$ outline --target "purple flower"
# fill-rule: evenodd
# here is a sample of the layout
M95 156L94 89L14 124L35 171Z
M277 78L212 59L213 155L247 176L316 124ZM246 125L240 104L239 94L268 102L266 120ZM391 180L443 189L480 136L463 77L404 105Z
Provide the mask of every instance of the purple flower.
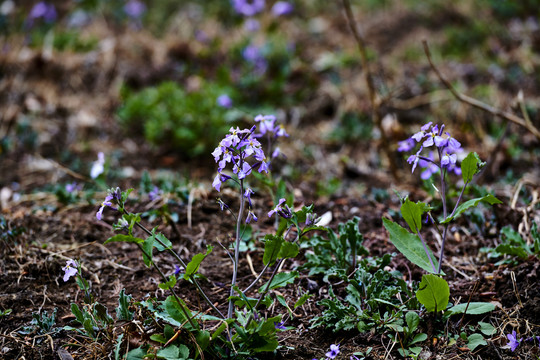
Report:
M253 119L258 123L259 129L259 133L261 134L265 134L268 132L274 132L275 128L275 124L276 118L274 115L258 115Z
M160 198L160 194L163 192L156 186L153 187L153 188L148 194L150 201L153 201Z
M75 192L75 191L79 190L79 187L76 182L71 183L67 184L66 183L65 188L66 192L71 193Z
M219 199L218 197L217 202L219 205L221 210L224 211L222 210L227 209L229 208L227 204L223 202L223 201L220 197Z
M253 221L257 222L258 220L257 216L255 215L251 209L250 209L246 218L245 223L248 224L253 220Z
M220 173L218 173L214 179L212 186L219 192L222 183L230 179L231 177L227 175Z
M249 32L255 32L259 30L260 26L260 24L258 20L252 18L248 18L244 23L244 29Z
M407 152L413 149L415 146L416 145L414 139L410 138L407 139L402 141L399 141L398 143L398 147L397 151L400 152Z
M57 19L57 14L54 5L48 3L44 1L42 1L34 5L29 14L28 17L30 21L36 20L42 17L45 22L50 23Z
M262 52L262 48L254 45L247 45L242 52L243 58L249 63L253 65L255 72L259 75L263 74L267 68L267 62Z
M281 198L276 206L272 210L268 212L268 216L271 217L276 213L280 216L286 219L288 219L292 217L292 212L286 203L283 207L283 205L286 200L285 198Z
M251 188L247 188L244 193L244 196L248 201L250 209L252 207L251 194L253 194L254 193L252 189Z
M274 322L275 329L282 330L286 330L286 327L284 326L284 322Z
M265 4L265 0L232 0L233 6L236 12L244 16L253 16L258 13L264 10Z
M294 9L293 5L286 1L277 1L272 7L271 11L274 16L281 16L290 14Z
M179 266L180 265L175 265L174 275L177 276L181 273L182 270L183 272L183 267Z
M336 344L332 344L330 347L330 351L325 354L327 358L334 359L338 355L340 351L339 350L339 344L335 345Z
M115 204L111 201L117 199L119 199L113 194L109 193L106 197L104 201L102 203L100 208L96 214L96 218L99 220L103 219L102 218L103 212L106 207L110 207L112 209L117 210L113 205Z
M124 5L123 9L126 15L127 15L133 19L139 19L143 14L146 10L146 7L144 3L140 1L136 0L130 0Z
M63 281L66 282L68 281L70 277L75 276L78 272L78 265L76 261L71 259L70 259L66 261L66 266L61 269L64 271Z
M218 106L225 108L231 108L232 106L232 99L226 94L222 94L217 98L217 102Z
M510 348L513 353L519 345L520 344L520 340L517 339L517 335L515 330L510 334L506 334L507 338L509 341L506 346Z

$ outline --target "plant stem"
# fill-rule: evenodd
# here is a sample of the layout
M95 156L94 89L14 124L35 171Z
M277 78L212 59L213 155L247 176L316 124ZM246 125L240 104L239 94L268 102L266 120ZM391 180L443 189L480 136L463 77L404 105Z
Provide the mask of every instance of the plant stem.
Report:
M427 247L422 237L420 232L417 229L417 234L420 239L423 246L425 252L429 260L431 265L434 272L437 272L437 270L430 255ZM440 273L440 268L439 270ZM438 266L440 267L440 265Z
M446 183L445 179L446 173L446 169L441 166L441 192L440 194L443 207L443 219L446 219L447 215L446 190ZM437 272L440 274L443 260L445 243L449 224L447 222L443 229L442 241ZM442 152L439 148L439 158L442 159Z
M237 279L238 265L239 260L240 234L240 230L242 223L243 214L245 202L244 195L244 184L243 179L240 179L240 207L237 219L236 232L236 238L234 251L233 274L231 283L230 296L232 297L235 292L234 288L236 284ZM232 318L234 310L234 303L232 299L229 300L228 313L227 318L230 319ZM240 167L242 164L242 158L240 161Z

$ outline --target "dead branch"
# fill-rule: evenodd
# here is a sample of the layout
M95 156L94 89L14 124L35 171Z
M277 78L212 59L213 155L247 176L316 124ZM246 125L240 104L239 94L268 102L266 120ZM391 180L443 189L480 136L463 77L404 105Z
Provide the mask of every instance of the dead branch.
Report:
M440 71L435 65L432 60L431 54L426 40L422 41L425 53L431 67L434 71L439 79L452 94L460 101L496 116L500 117L523 127L532 133L536 138L540 140L540 131L530 122L512 113L494 107L466 95L459 93L448 80L444 77Z
M347 20L348 25L358 46L362 67L364 70L370 101L372 105L372 114L376 127L378 128L381 135L381 145L383 150L386 154L389 162L389 166L394 179L397 179L397 169L394 158L391 153L387 136L382 125L382 117L380 111L381 100L377 96L372 74L369 65L365 43L365 41L357 26L354 18L349 0L342 0Z

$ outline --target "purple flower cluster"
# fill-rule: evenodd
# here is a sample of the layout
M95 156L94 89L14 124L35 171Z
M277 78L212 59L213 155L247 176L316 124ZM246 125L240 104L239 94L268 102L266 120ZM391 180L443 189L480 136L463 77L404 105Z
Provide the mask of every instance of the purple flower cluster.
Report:
M422 179L426 180L441 169L452 171L456 174L461 174L461 170L457 165L457 153L461 148L461 144L447 132L444 132L444 124L440 127L430 122L421 127L421 130L405 140L398 142L398 151L403 152L408 152L415 148L417 143L421 143L419 150L408 158L407 162L412 165L412 173L418 165L425 170L421 174ZM440 163L437 163L434 158L434 151L431 151L427 157L420 155L424 148L428 148L433 146L435 147L439 155Z
M218 173L213 182L213 187L220 192L221 183L231 178L231 177L222 173L227 164L231 163L233 173L237 175L238 179L243 179L250 174L253 168L257 168L259 172L268 171L268 163L265 155L260 143L253 135L256 127L254 126L250 129L239 130L241 129L230 127L230 133L221 141L219 145L212 153L216 162L218 163ZM247 160L252 156L255 160L254 164L250 164Z

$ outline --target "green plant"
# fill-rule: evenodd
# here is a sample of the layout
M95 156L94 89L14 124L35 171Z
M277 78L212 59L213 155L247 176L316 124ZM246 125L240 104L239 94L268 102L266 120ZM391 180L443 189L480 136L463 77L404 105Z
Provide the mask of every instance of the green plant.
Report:
M493 248L483 248L482 251L488 254L488 258L496 259L500 259L495 265L508 264L517 264L519 260L523 260L531 256L540 256L540 234L537 223L533 222L530 231L530 236L532 241L530 244L522 238L522 236L510 226L503 227L500 232L500 244Z
M185 91L179 84L172 82L165 82L155 87L149 87L135 93L124 88L123 95L123 104L117 111L118 118L123 127L131 133L142 132L149 143L155 146L162 146L171 150L180 150L186 157L195 157L212 150L217 139L233 125L238 118L238 112L215 105L219 95L227 93L234 98L234 89L226 87L222 87L210 82L202 82L200 89L189 92Z

